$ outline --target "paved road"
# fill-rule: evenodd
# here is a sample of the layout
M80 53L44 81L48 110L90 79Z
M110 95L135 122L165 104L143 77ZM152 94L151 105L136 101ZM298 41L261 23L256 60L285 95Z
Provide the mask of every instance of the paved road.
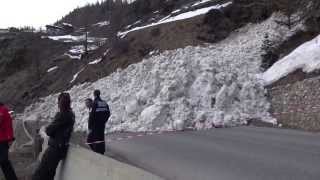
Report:
M217 129L206 131L192 132L194 131L162 134L132 138L120 141L113 141L108 143L108 150L115 154L119 158L126 161L127 163L135 165L169 180L320 180L320 134L314 134L297 131L267 128L247 127L238 127L240 128Z

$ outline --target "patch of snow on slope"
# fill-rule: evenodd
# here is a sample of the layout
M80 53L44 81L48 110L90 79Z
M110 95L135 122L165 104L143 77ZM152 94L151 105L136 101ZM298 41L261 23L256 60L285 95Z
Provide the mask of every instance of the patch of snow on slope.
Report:
M201 0L198 2L193 4L192 7L200 5L211 1L213 0Z
M103 22L99 22L95 24L93 24L93 26L104 27L102 26L107 26L111 23L108 21L101 21Z
M102 58L99 58L93 61L88 63L90 65L92 65L100 63L102 60Z
M57 68L58 70L58 66L54 66L54 67L48 69L47 72L49 73L56 70Z
M303 44L296 49L291 53L277 62L262 75L262 77L267 85L269 85L284 77L293 72L301 68L304 72L309 73L315 70L320 68L320 34L319 36L310 41Z
M63 54L67 56L71 59L73 59L80 60L82 55L81 54L75 55L70 54L68 53Z
M102 98L109 103L112 114L107 126L107 132L120 131L145 131L181 129L191 126L202 129L210 128L214 125L223 126L230 126L244 124L249 119L259 119L275 123L275 121L268 112L270 105L267 101L262 81L257 76L260 72L260 66L261 56L260 47L264 38L264 33L276 34L281 31L281 37L287 36L289 32L281 26L274 22L274 17L262 23L253 25L248 25L231 34L227 39L207 47L188 47L171 51L167 51L136 64L131 65L125 69L114 73L93 83L87 83L76 86L69 90L73 102L72 107L76 114L76 130L86 130L88 114L84 104L85 99L92 96L92 92L96 89L102 90ZM44 98L39 102L28 107L22 115L24 119L50 121L56 112L57 94Z
M48 38L52 40L58 41L69 42L79 42L84 40L85 38L85 36L84 35L80 36L64 35L62 36L46 36L48 37L43 36L43 38Z
M72 54L83 54L85 51L85 46L83 45L79 45L71 47L72 48L68 51ZM88 45L88 49L86 50L91 51L98 49L99 47L95 45Z
M171 22L187 19L197 16L205 14L211 10L214 9L219 9L223 7L225 7L231 4L233 2L229 2L221 5L217 5L205 8L199 9L192 11L180 14L176 16L172 17L169 16L155 23L152 23L148 25L134 28L124 32L119 32L117 36L122 37L131 32L143 29L154 26Z
M79 75L85 68L82 68L81 70L74 75L72 80L69 82L72 83L76 80Z
M52 40L59 41L67 43L77 42L81 42L85 41L85 35L76 36L70 35L64 35L62 36L42 36L42 38L47 38ZM92 43L99 42L103 43L108 39L106 38L90 37L88 37L88 43Z

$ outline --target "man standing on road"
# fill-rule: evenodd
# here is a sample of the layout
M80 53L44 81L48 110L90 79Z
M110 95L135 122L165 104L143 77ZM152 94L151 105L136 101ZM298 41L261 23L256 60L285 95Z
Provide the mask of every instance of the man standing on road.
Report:
M105 126L107 121L110 116L110 112L108 104L103 100L101 99L100 94L100 90L95 90L94 93L94 99L91 110L89 116L88 128L89 132L87 140L87 142L92 150L97 153L102 154L106 153L105 152L105 133L104 135L105 130Z
M4 104L0 102L0 162L1 168L6 179L7 180L17 180L17 177L10 161L9 160L9 149L10 145L14 140L14 136L12 122L12 118L7 108Z

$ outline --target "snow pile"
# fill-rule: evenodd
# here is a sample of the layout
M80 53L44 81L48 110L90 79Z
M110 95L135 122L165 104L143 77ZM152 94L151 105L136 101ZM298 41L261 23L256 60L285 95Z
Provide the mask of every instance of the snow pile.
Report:
M292 53L288 55L276 63L264 73L262 74L262 78L265 81L266 85L269 85L284 77L293 72L299 69L303 69L303 72L309 73L320 68L320 34L319 36L310 41L303 44L292 52Z
M265 32L274 35L270 37L284 38L291 33L274 22L274 16L268 20L260 24L246 26L233 33L226 39L216 44L205 47L188 47L171 51L167 51L161 54L144 60L140 63L131 65L126 69L114 73L93 83L87 83L74 87L69 91L72 97L73 107L76 114L76 130L85 130L87 126L87 111L84 104L85 99L91 96L94 89L101 89L103 98L109 103L112 113L107 129L108 132L117 131L142 131L182 129L190 126L202 129L210 128L214 126L230 126L242 124L253 118L275 123L274 119L270 117L268 111L270 106L266 99L263 81L259 78L261 55L260 48ZM38 120L49 121L56 113L57 94L46 97L39 102L28 107L22 115L24 120Z
M200 9L180 14L176 16L172 17L168 16L169 17L164 18L157 22L156 23L152 23L148 25L134 28L124 32L119 32L118 35L119 37L123 37L129 33L135 31L158 25L167 23L171 22L178 21L191 18L197 16L205 14L209 12L210 10L215 9L219 9L227 6L231 4L233 2L229 2L221 5L217 5Z

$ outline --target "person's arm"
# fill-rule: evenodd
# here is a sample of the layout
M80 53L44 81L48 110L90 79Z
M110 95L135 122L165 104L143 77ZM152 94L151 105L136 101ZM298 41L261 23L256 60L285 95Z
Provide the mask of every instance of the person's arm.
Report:
M97 105L96 101L95 100L92 106L92 108L89 114L88 129L91 130L92 130L93 126L93 123L95 116Z
M63 126L67 123L63 117L61 113L57 113L53 121L54 122L52 122L47 126L45 131L47 135L51 137L54 136L54 135L58 129Z

